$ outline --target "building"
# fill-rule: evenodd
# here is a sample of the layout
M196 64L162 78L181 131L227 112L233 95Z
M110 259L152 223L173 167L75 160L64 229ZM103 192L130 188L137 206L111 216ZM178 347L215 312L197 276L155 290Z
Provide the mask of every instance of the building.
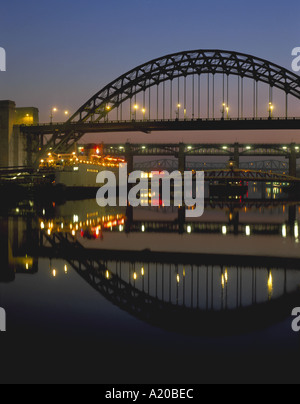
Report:
M24 125L39 124L39 110L33 107L23 108L17 108L15 102L7 100L8 101L0 101L0 167L15 167L31 165L32 163L32 139L26 138L23 136L20 130L20 125Z

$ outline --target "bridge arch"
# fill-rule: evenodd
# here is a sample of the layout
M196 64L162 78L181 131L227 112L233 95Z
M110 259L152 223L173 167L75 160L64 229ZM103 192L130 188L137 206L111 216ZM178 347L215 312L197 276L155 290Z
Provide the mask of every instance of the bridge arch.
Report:
M253 79L256 83L261 82L270 86L270 88L277 88L285 92L286 96L290 95L300 100L300 77L287 69L263 59L246 54L231 51L213 50L197 50L195 51L186 51L165 56L151 61L135 68L115 80L99 91L72 115L68 123L82 123L90 121L97 122L104 118L113 110L134 97L138 94L152 87L168 81L172 81L177 78L186 77L193 75L212 74L212 75L221 74L228 76L233 75L242 78L246 78Z

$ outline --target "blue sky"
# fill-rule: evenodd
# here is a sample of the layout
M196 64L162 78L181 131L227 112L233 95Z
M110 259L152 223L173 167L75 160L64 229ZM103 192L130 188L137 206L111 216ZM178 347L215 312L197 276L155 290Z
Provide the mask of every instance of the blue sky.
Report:
M207 2L198 0L113 0L107 1L97 0L42 0L12 0L8 2L2 2L0 8L0 45L7 50L7 73L0 73L0 98L15 100L18 106L35 106L39 108L42 121L48 121L50 108L54 105L74 112L89 98L109 82L130 69L149 60L166 54L184 50L216 48L240 51L264 58L291 69L291 50L300 45L299 28L300 2L295 0L284 2L275 0L253 1L249 2L233 0L224 1L216 0Z

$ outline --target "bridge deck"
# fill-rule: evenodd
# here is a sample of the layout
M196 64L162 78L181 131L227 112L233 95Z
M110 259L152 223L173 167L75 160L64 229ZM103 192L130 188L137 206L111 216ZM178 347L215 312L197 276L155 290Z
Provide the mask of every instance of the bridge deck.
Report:
M72 131L86 133L100 133L123 132L140 132L149 133L153 131L215 131L238 130L296 130L300 129L300 118L260 118L256 119L252 118L246 118L244 119L201 119L169 120L147 120L115 121L92 123L94 122L76 123L61 123L33 125L22 125L21 129L23 133L42 135L48 135L56 133L54 132L64 133Z

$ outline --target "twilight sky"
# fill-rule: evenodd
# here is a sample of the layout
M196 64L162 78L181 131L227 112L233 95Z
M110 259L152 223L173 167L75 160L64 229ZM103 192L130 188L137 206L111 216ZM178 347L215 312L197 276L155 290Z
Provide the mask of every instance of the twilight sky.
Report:
M285 2L277 0L253 0L248 2L237 0L216 0L207 2L199 0L112 0L108 1L100 0L11 0L0 4L0 46L5 48L7 53L7 73L0 72L0 99L14 100L18 106L35 106L39 108L41 122L49 121L51 107L55 106L63 110L67 109L74 112L89 98L108 83L127 71L147 61L167 54L184 50L216 48L243 52L267 59L290 69L292 60L291 52L294 47L300 46L299 30L300 0L289 0ZM56 120L60 121L65 120L63 114L58 114Z

